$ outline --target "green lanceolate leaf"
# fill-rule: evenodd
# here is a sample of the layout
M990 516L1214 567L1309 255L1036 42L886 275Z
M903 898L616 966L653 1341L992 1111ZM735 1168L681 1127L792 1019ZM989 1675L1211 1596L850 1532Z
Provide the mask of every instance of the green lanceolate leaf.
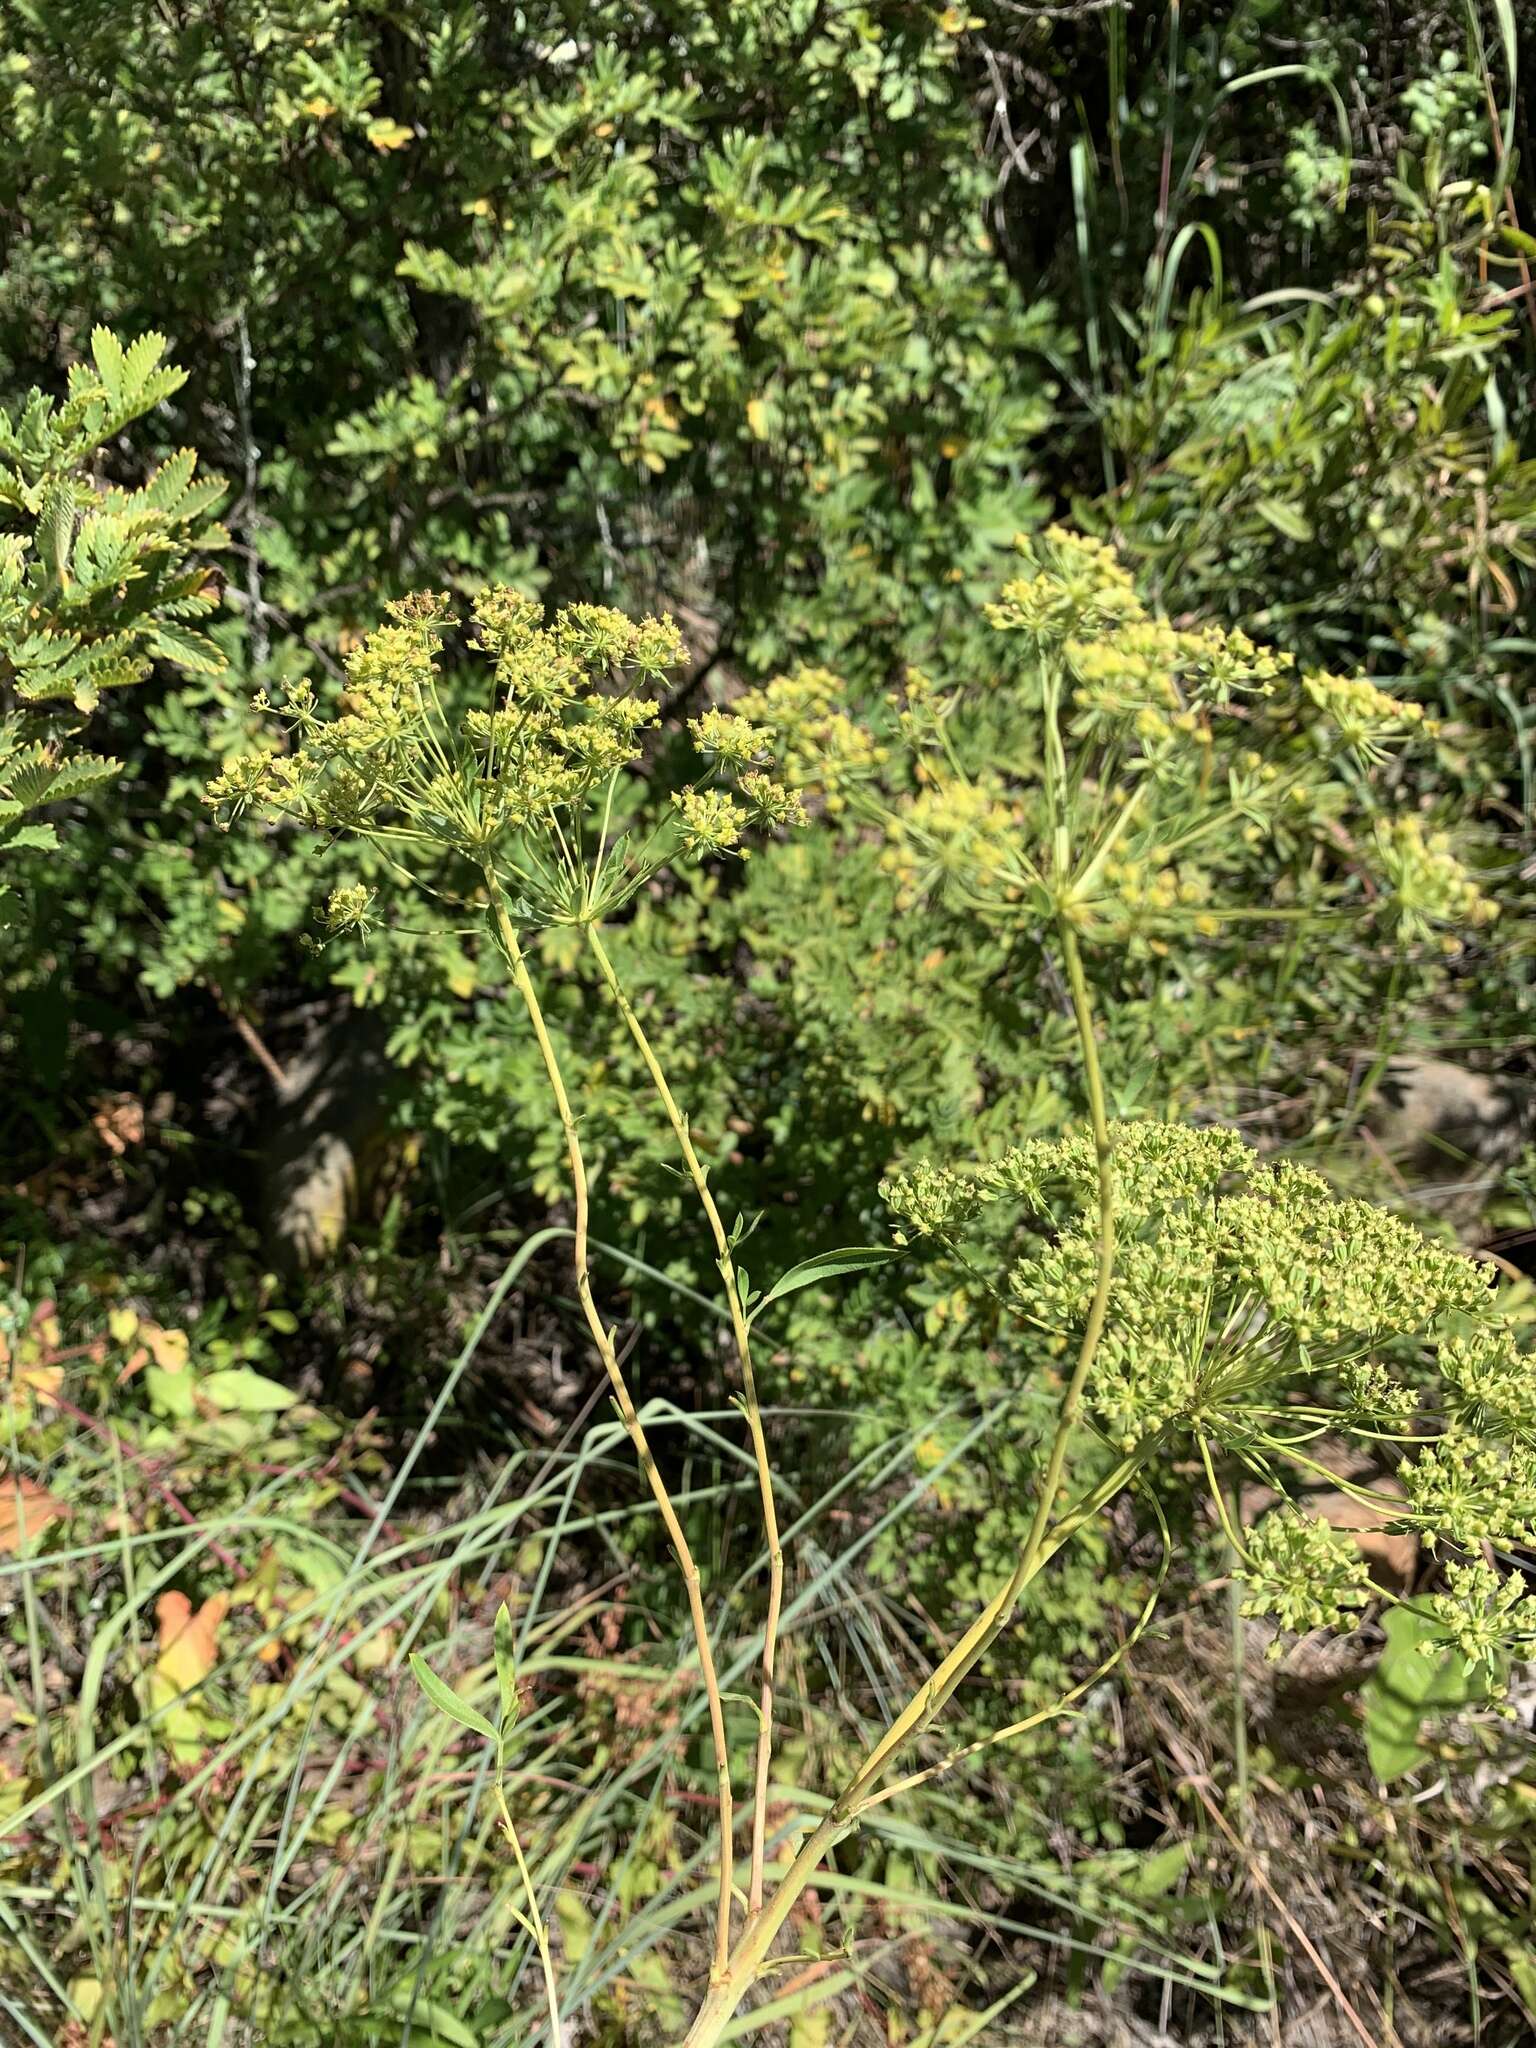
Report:
M903 1255L901 1248L886 1246L840 1248L817 1255L796 1265L778 1279L764 1294L753 1310L753 1319L772 1303L800 1290L834 1278L887 1264Z
M1299 543L1310 542L1314 536L1311 523L1298 507L1273 498L1265 498L1258 501L1256 508L1263 518L1285 537Z
M454 1721L493 1742L497 1741L497 1733L488 1721L465 1702L428 1666L419 1654L413 1653L409 1657L410 1668L431 1703Z
M504 1601L497 1609L494 1626L494 1651L500 1698L500 1727L503 1740L514 1725L520 1712L520 1700L517 1683L514 1656L514 1631L509 1609Z

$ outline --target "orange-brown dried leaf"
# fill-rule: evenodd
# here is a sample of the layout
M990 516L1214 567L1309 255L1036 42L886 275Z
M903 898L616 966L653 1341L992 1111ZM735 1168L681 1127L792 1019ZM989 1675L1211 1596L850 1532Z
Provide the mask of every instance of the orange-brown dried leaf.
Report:
M66 1504L35 1481L8 1474L0 1484L0 1553L19 1554L34 1547L44 1530L54 1522L67 1518L69 1510Z
M228 1593L215 1593L194 1613L187 1595L173 1590L162 1595L155 1606L160 1641L156 1672L179 1692L191 1690L205 1680L218 1661L217 1634L230 1602Z

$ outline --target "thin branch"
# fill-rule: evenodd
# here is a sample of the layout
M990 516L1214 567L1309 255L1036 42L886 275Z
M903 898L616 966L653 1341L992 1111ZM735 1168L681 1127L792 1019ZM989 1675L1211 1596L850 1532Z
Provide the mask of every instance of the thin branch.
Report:
M680 1563L708 1706L718 1783L722 1834L715 1941L716 1975L724 1973L729 1953L732 1898L732 1795L724 1711L698 1568L620 1366L610 1329L597 1308L591 1287L589 1249L589 1186L577 1123L543 1012L494 870L487 865L484 872L497 938L532 1027L564 1134L575 1200L573 1260L579 1305L611 1386L614 1400Z
M754 1916L762 1910L769 1783L773 1743L776 1648L782 1607L784 1568L770 1457L763 1423L751 1351L750 1330L734 1264L730 1240L692 1140L688 1118L677 1103L654 1049L620 982L594 923L587 926L589 943L605 983L639 1051L672 1129L713 1236L743 1381L744 1407L757 1473L770 1578L764 1638L751 1838L748 1909Z

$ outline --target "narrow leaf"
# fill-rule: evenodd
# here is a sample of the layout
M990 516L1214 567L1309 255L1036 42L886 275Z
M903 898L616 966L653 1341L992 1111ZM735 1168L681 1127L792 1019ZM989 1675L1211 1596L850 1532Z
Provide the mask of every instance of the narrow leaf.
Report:
M515 1724L520 1710L520 1698L516 1679L513 1624L507 1604L503 1602L497 1610L494 1626L494 1651L500 1696L500 1726L503 1739Z
M773 1302L797 1291L843 1275L859 1272L888 1263L904 1255L898 1246L840 1248L822 1253L796 1265L778 1279L765 1293L753 1312L754 1317Z
M494 1743L497 1739L496 1731L487 1721L456 1694L425 1662L419 1654L412 1653L409 1658L410 1668L431 1703L454 1721Z
M1256 509L1265 520L1285 537L1299 543L1310 542L1314 536L1312 525L1301 511L1295 506L1273 498L1264 498L1257 501Z

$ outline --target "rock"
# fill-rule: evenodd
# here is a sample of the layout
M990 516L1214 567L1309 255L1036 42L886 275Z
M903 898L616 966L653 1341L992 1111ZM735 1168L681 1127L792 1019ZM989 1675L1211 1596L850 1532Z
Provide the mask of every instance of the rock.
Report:
M1364 1122L1378 1149L1401 1178L1413 1200L1464 1232L1474 1231L1491 1192L1520 1155L1536 1126L1536 1098L1530 1085L1511 1078L1483 1074L1448 1061L1401 1054L1389 1060L1366 1105Z
M338 1248L363 1196L388 1129L388 1092L392 1070L385 1056L383 1024L371 1014L348 1009L321 1025L304 1051L289 1063L270 1132L262 1149L262 1182L265 1237L274 1264L290 1274L311 1266Z

